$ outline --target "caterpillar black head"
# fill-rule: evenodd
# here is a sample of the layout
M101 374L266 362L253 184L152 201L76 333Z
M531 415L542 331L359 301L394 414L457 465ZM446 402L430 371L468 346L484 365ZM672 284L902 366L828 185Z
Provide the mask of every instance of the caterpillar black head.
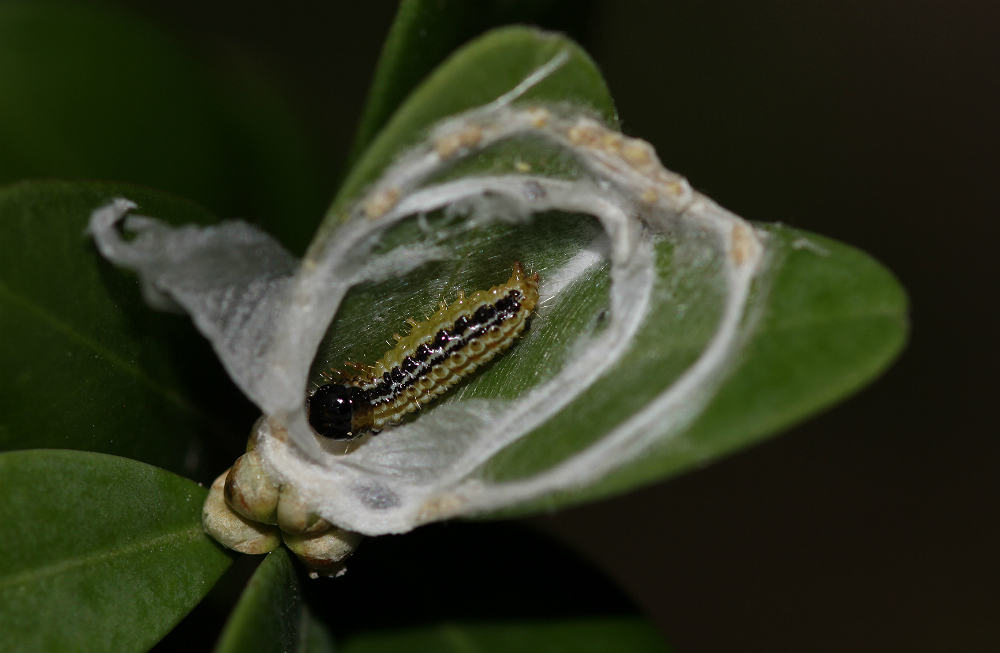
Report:
M308 418L310 426L321 436L335 440L349 440L361 434L352 431L352 422L357 406L359 392L357 388L339 384L327 384L320 386L308 399Z

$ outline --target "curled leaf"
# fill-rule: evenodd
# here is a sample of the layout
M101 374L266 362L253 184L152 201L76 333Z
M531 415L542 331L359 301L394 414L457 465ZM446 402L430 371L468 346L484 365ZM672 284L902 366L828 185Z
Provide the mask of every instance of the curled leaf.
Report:
M684 178L663 168L649 144L611 129L585 106L525 99L526 93L571 61L564 49L490 103L447 118L422 131L356 199L329 219L298 268L261 233L246 225L182 233L128 214L132 206L121 201L96 211L90 226L103 254L140 272L146 286L184 306L212 341L234 380L265 413L254 434L256 450L276 486L291 487L305 509L339 527L370 535L403 532L429 521L566 502L613 478L610 492L651 477L650 462L699 459L689 435L743 359L773 301L772 285L789 251L785 240L734 215L692 189ZM417 418L347 446L321 438L308 424L306 397L331 366L376 359L402 319L434 307L460 287L474 289L496 282L514 259L541 276L540 299L529 333L497 362L476 373L461 390ZM883 363L894 350L891 342L873 355ZM125 240L116 228L121 221L136 238Z

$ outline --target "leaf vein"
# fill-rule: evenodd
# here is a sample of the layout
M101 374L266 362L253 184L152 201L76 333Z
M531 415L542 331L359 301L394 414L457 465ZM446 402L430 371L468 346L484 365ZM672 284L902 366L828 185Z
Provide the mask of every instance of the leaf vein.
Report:
M19 308L61 335L93 351L96 355L124 373L129 375L179 409L187 413L196 415L200 412L177 392L157 382L142 370L120 356L80 333L54 315L7 287L4 283L0 281L0 298Z
M61 561L38 568L31 569L0 580L0 592L21 585L36 583L48 578L90 565L94 565L143 552L147 552L157 547L177 541L191 542L203 534L200 528L191 528L178 532L170 533L147 540L138 541L126 546L108 551L102 551Z

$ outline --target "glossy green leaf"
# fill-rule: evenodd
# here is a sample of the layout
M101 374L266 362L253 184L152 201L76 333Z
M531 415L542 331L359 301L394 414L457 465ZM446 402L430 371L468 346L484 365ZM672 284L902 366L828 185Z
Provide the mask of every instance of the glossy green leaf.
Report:
M0 4L0 169L0 184L30 178L109 179L143 184L196 200L219 214L267 221L270 230L301 250L316 227L329 197L303 134L298 131L285 105L250 66L234 62L219 80L161 29L124 9L110 5L17 2Z
M333 650L332 641L322 624L314 619L301 599L301 593L292 560L286 549L282 547L267 555L250 580L226 625L214 650L218 653L268 653L275 652L320 653Z
M601 653L612 651L627 653L664 653L668 650L658 633L647 621L635 616L622 616L516 622L448 622L389 631L374 631L348 639L341 651L345 653L463 653L473 651L480 653L503 653L511 651Z
M569 60L544 80L527 91L522 98L537 102L570 102L589 108L612 124L616 121L614 105L603 79L590 57L572 41L562 36L524 27L508 27L491 32L467 45L447 59L412 93L371 143L340 189L331 211L335 215L367 185L373 181L400 151L416 143L427 128L443 118L487 103L512 90L526 77L565 50Z
M62 651L126 652L147 650L201 600L230 563L230 558L202 532L200 511L207 491L190 481L136 461L95 453L35 450L0 454L0 519L4 541L0 565L0 651L23 653Z
M233 389L207 344L193 328L188 317L153 312L141 298L136 277L109 264L99 256L85 231L90 213L111 198L124 195L139 203L141 210L176 224L213 222L214 218L200 207L174 197L135 186L102 183L32 182L0 188L0 242L5 243L0 265L0 367L6 371L0 378L0 449L51 448L84 449L125 456L191 475L198 465L195 437L208 426L210 412L227 407Z
M906 295L893 275L866 254L845 244L780 225L766 225L774 258L767 275L772 280L765 307L739 361L704 412L682 435L590 487L519 507L504 514L517 514L613 494L678 473L773 434L830 405L867 384L890 364L904 346L908 327ZM526 477L593 440L595 433L630 415L623 407L639 405L673 380L668 362L692 358L692 342L669 333L670 316L652 316L641 337L638 351L623 360L613 372L614 381L602 383L572 404L557 418L492 459L487 474L495 480Z
M585 9L572 0L568 3L551 0L480 0L473 2L462 0L402 0L382 51L352 149L350 163L354 163L416 86L450 54L475 36L489 29L503 25L523 23L541 25L560 32L567 18L585 13Z

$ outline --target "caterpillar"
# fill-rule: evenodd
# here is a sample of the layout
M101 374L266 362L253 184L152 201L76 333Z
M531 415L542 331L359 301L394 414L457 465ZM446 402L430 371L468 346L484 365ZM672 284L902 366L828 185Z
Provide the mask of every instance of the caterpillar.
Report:
M332 440L351 440L367 433L377 433L438 397L482 365L509 348L525 329L527 321L538 301L539 274L527 275L520 262L514 261L511 277L505 283L466 297L460 289L456 301L449 306L444 301L433 316L419 323L411 318L407 320L413 330L406 336L393 335L398 344L373 366L345 362L360 374L339 373L344 382L323 384L314 390L307 399L308 422L318 435ZM325 380L332 381L331 375L324 375Z

